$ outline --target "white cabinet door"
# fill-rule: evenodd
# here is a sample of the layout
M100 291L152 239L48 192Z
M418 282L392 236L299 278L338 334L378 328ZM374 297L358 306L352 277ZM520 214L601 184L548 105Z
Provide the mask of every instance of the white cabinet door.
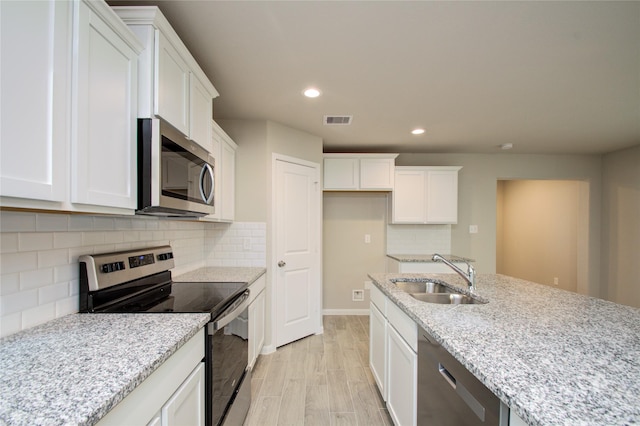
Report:
M364 190L392 190L394 186L394 181L395 159L378 159L380 158L370 159L362 158L360 161L360 182L359 189Z
M324 158L324 172L323 177L324 185L324 189L337 189L346 190L344 189L357 190L359 187L359 160L356 158Z
M72 27L70 2L51 0L38 2L18 1L0 1L0 36L2 43L0 66L0 153L0 195L19 198L62 202L67 198L68 184L68 163L67 150L69 138L69 129L71 93L71 58L72 52L70 42Z
M205 408L204 404L205 400L205 373L204 362L199 365L162 408L162 426L204 426L205 422Z
M392 198L392 223L399 224L403 223L410 224L452 224L457 223L457 215L458 171L461 167L396 167L394 187Z
M417 422L417 355L392 326L388 325L388 354L387 408L395 424L404 426L415 425Z
M253 367L264 345L265 335L265 304L266 300L265 291L261 291L259 295L254 300L249 307L249 368Z
M378 387L383 400L387 400L386 372L387 338L387 332L386 319L374 303L370 303L370 346L369 350L371 371Z
M427 183L426 222L443 224L450 223L452 224L457 223L457 205L458 183L458 175L457 171L443 170L429 170L426 175Z
M154 89L154 113L164 119L185 135L189 135L190 126L189 115L190 73L188 65L168 39L162 32L156 29L156 55L157 61L155 70L156 74L156 83Z
M77 66L75 70L76 98L74 105L73 124L74 133L71 142L72 185L71 202L121 208L135 209L137 200L136 154L137 116L137 54L87 2L76 3L78 10L77 32L78 36Z
M222 196L217 198L222 203L221 210L220 219L224 221L233 221L235 216L235 146L223 139L221 149L222 169L221 174L222 184Z
M197 143L209 152L212 152L211 139L211 127L210 123L212 118L213 99L211 94L207 90L204 84L192 73L190 73L190 129L189 133L190 139Z
M426 215L426 189L425 172L417 170L401 171L396 170L395 175L395 185L392 197L392 210L393 223L424 223Z

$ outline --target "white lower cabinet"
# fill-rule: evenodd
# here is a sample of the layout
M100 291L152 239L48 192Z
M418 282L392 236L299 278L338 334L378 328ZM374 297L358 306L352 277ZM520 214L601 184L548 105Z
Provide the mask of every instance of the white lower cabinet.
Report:
M205 372L203 360L205 352L205 342L204 329L202 329L179 349L97 423L98 426L121 425L204 426L205 422L205 405L204 388Z
M396 425L415 425L417 422L416 416L417 416L416 404L417 398L417 355L394 328L393 326L388 325L388 337L387 360L389 366L389 370L387 387L387 407L390 414Z
M165 426L180 425L204 425L205 419L205 414L204 401L205 383L204 362L200 364L185 381L164 406L161 411L162 424Z
M265 337L265 313L266 293L265 289L266 285L266 276L262 274L249 288L251 293L250 298L251 301L248 308L249 322L249 336L248 363L249 369L253 367L264 345Z
M394 423L399 426L408 426L417 424L417 324L387 298L377 287L373 286L371 290L370 323L370 366L374 377Z
M386 319L374 303L370 303L370 367L373 375L382 397L386 402L387 398L386 364L387 344L387 334Z

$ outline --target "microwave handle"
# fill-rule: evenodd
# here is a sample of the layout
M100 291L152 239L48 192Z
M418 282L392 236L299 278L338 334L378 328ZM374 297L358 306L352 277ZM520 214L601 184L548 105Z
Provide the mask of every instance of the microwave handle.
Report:
M214 196L215 181L214 174L212 167L207 163L205 163L201 170L200 174L199 185L200 194L202 199L206 204L210 204ZM208 195L204 193L204 181L205 173L209 174L212 183L211 185L211 189Z

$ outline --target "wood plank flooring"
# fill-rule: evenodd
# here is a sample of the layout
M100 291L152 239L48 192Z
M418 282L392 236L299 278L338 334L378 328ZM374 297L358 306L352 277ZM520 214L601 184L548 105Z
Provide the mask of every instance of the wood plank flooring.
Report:
M325 316L323 320L324 334L311 336L281 347L274 354L260 355L254 367L252 378L252 403L244 426L268 426L272 425L319 426L393 426L392 422L379 393L369 368L369 316Z

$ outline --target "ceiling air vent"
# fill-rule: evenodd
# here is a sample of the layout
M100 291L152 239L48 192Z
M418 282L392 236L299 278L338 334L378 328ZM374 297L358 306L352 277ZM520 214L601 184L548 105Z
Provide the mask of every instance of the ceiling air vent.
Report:
M325 116L324 117L324 125L350 125L352 120L353 116L331 116L327 115Z

